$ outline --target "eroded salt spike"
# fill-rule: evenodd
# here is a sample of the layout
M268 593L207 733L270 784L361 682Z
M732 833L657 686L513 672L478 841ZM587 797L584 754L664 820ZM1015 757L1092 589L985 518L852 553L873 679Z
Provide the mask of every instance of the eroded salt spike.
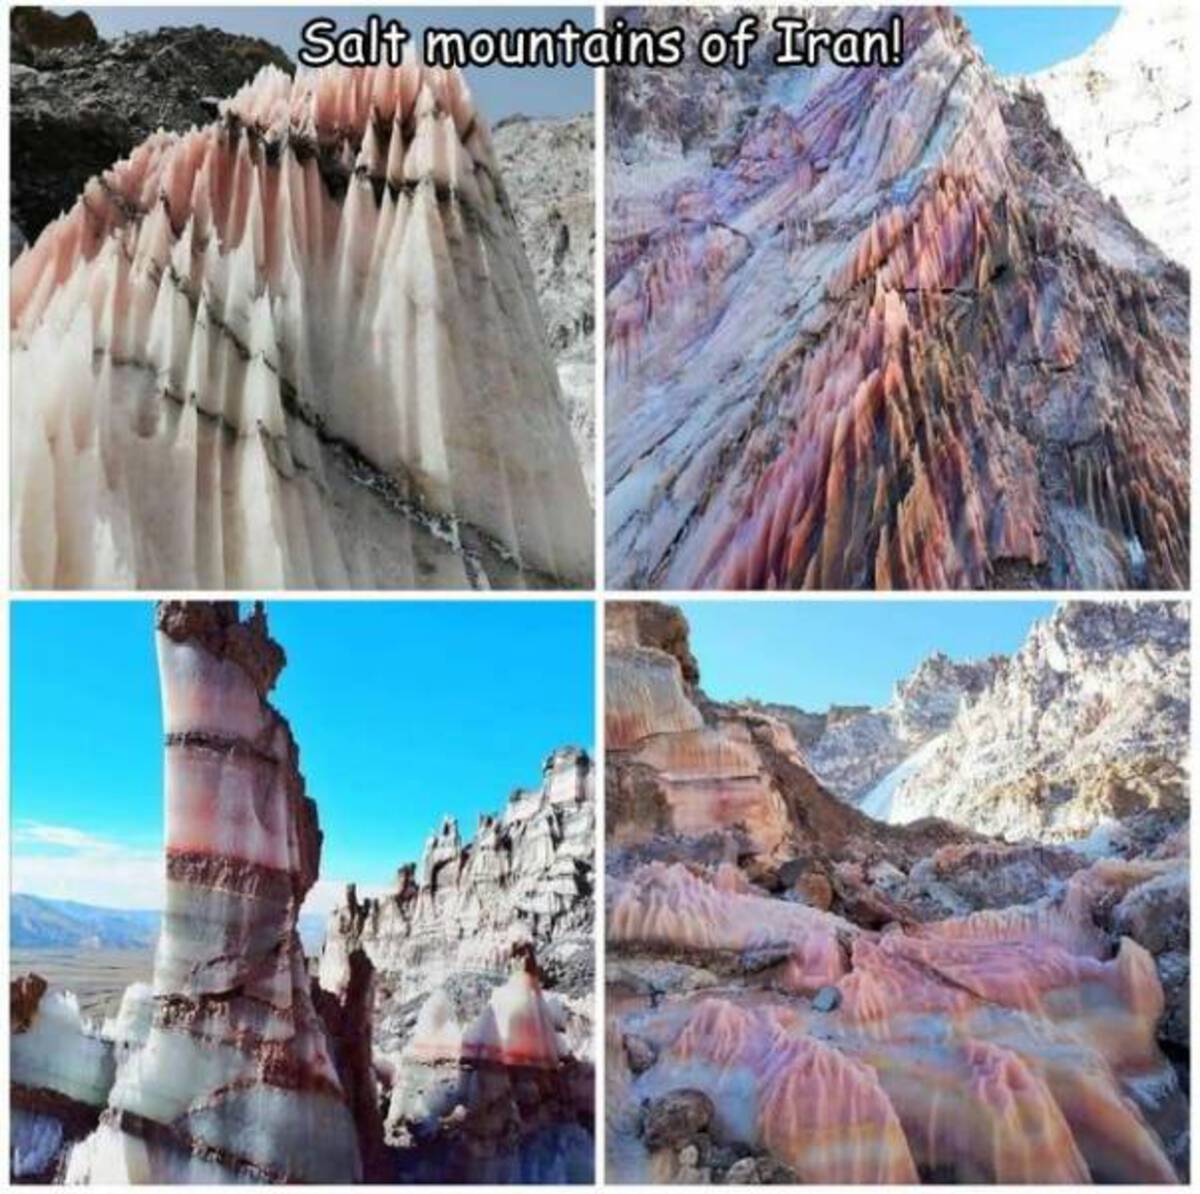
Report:
M333 1062L324 1027L313 1007L306 963L296 927L300 904L318 876L321 841L315 803L307 798L289 725L265 699L285 661L282 650L269 636L261 605L243 622L234 603L164 602L157 609L158 648L166 744L166 908L154 966L151 1023L141 1024L145 992L131 993L117 1019L131 1052L120 1064L100 1128L76 1149L70 1161L73 1180L154 1182L251 1180L346 1183L362 1175L355 1127Z
M160 132L86 188L83 196L13 266L13 569L21 586L198 588L579 586L591 582L592 511L564 412L528 266L480 118L459 75L408 64L396 69L338 67L289 79L270 66L223 105L219 121L180 136Z
M404 1051L404 1055L428 1062L459 1060L463 1054L463 1031L455 1016L453 1006L448 995L442 986L431 993L422 1005L411 1038Z
M542 993L536 975L522 966L502 985L493 992L488 1006L463 1035L463 1055L508 1065L555 1069L559 1065L560 1051L553 1012Z

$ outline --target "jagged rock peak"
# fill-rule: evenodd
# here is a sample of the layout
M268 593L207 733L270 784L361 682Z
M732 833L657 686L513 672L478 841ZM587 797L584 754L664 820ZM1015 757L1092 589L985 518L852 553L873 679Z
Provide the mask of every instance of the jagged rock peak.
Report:
M895 685L891 707L900 737L916 745L947 728L963 701L971 699L989 684L1003 657L998 655L980 661L956 661L940 651L935 652L920 662L910 675Z
M1106 656L1121 650L1141 648L1158 649L1173 655L1187 650L1190 631L1190 612L1185 602L1074 601L1061 603L1051 616L1035 622L1026 645L1018 654L1018 659L1031 654L1041 654L1049 665L1060 671L1067 670L1073 657L1088 655Z
M545 586L584 584L591 576L591 513L544 336L529 270L497 173L486 126L459 74L409 64L396 68L330 68L296 77L268 66L222 106L219 120L183 134L156 133L86 188L75 208L49 226L13 266L14 410L14 570L21 584L55 587L114 585L192 588Z
M1021 648L997 668L989 686L959 712L947 733L895 790L887 815L896 822L935 814L1008 839L1070 840L1149 814L1166 830L1187 816L1186 746L1189 720L1190 617L1186 602L1064 602L1052 615L1034 624Z
M333 991L343 986L348 952L359 945L404 999L427 993L445 977L458 971L494 973L507 967L515 949L534 947L544 967L555 968L561 955L572 967L591 918L594 810L593 763L585 750L564 746L547 756L539 788L513 791L501 813L481 815L474 838L463 840L456 818L445 817L426 841L419 864L399 867L394 891L376 898L350 897L331 914L321 961L321 984Z
M360 954L372 962L377 978L372 1027L375 1067L383 1086L384 1135L408 1180L469 1181L551 1180L530 1174L591 1172L594 933L594 802L592 763L586 751L564 746L547 757L539 788L515 791L501 812L481 815L474 838L464 842L454 818L445 818L428 840L419 868L409 864L398 869L395 890L372 899L351 895L331 914L319 966L319 986L341 999L351 985L354 958ZM493 1112L497 1104L507 1109L499 1122Z

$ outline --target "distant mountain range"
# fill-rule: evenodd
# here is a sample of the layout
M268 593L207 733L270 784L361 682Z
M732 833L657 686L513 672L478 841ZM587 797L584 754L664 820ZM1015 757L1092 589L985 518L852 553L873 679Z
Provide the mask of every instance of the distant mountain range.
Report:
M157 939L161 913L155 910L130 910L99 907L66 900L50 899L23 893L13 893L10 903L10 938L12 948L39 949L152 949ZM300 916L299 928L306 951L311 954L318 952L323 939L325 923L323 916L310 914Z

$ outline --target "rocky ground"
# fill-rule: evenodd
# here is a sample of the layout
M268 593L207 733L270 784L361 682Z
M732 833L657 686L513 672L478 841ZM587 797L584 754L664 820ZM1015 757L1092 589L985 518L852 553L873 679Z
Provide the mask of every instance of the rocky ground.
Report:
M606 639L607 1103L610 1180L667 1182L1171 1182L1186 1177L1188 1161L1188 858L1186 806L1175 804L1123 819L1125 832L1081 849L1029 839L1010 843L945 818L888 826L833 795L809 767L787 719L763 708L715 703L705 696L682 614L668 606L621 602L609 607Z
M180 131L209 122L215 114L216 101L232 94L267 64L292 72L294 67L287 55L267 42L200 26L167 29L104 41L84 13L62 19L40 9L10 10L11 48L10 121L11 153L11 217L24 241L32 242L49 222L72 207L88 180L126 156L157 128Z

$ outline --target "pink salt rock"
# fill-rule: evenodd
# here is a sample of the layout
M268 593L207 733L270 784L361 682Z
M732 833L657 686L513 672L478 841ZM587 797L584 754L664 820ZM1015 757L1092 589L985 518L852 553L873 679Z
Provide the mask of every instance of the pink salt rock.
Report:
M459 74L408 63L398 68L329 68L291 78L269 66L223 105L219 121L180 135L157 133L105 173L13 265L13 572L20 586L194 589L577 586L591 581L591 513L520 239L507 206L484 122Z

